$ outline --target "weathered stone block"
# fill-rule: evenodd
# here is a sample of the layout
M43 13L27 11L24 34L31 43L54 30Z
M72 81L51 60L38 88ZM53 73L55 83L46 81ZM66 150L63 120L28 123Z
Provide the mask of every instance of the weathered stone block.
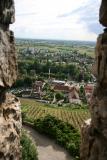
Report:
M4 24L8 25L14 23L15 19L15 11L14 4L14 0L0 0L0 24Z
M4 30L0 28L0 86L3 87L11 87L14 82L16 81L17 75L17 68L16 55L15 50L14 35L12 31L7 31L9 30L4 31Z
M11 87L14 82L16 81L17 73L17 68L16 55L15 48L14 35L12 31L9 31L9 24L13 23L14 21L14 11L15 13L14 6L14 1L12 0L0 0L0 160L19 160L21 159L20 148L20 142L21 122L21 116L20 103L18 99L14 96L11 94L6 93L6 89L7 87Z
M104 34L100 34L97 40L96 48L95 53L95 63L93 67L93 73L96 77L98 82L102 84L103 86L106 85L107 85L107 32L102 33Z
M102 3L100 9L100 15L99 20L102 25L106 27L107 27L107 0L102 0Z
M20 150L20 141L21 123L21 116L20 105L20 101L14 95L7 93L6 92L4 102L0 104L0 160L19 160L21 159Z

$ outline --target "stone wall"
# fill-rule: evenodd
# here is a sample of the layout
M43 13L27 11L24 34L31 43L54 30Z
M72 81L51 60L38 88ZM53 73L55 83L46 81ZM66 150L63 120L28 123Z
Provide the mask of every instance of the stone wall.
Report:
M84 124L81 131L81 140L82 138L81 145L80 154L81 160L107 160L107 29L105 28L104 31L104 33L100 34L97 40L97 42L95 52L95 61L94 70L93 68L94 73L92 73L96 76L97 80L97 83L95 88L93 94L91 101L90 110L91 115L91 119L85 122L84 123ZM100 16L99 20L101 24L105 27L106 27L107 27L107 0L102 0L102 3L100 9Z
M12 0L4 0L0 1L0 160L17 160L21 159L20 152L20 141L21 121L20 100L10 93L7 92L7 89L12 86L12 84L16 81L17 75L17 67L16 56L14 38L14 34L13 32L9 30L9 25L13 23L15 19L15 14L14 1Z
M0 1L0 87L4 87L4 88L12 86L12 85L15 81L17 76L17 67L16 58L15 47L14 38L14 34L13 32L9 30L9 25L14 22L14 18L15 14L14 4L13 0L4 0Z

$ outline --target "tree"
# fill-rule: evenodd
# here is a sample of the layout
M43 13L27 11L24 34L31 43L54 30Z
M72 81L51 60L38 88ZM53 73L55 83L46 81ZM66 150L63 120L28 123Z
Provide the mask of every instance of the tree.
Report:
M61 92L57 92L55 96L57 100L57 101L61 100L65 98L63 93Z

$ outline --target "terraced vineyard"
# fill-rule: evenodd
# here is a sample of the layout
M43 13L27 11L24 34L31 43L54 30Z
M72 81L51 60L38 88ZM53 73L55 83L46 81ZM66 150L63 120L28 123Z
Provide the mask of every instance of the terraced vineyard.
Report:
M61 120L67 122L71 124L76 128L80 130L81 125L82 125L84 120L88 119L90 116L88 109L71 109L63 107L64 108L60 107L59 108L57 107L50 107L45 104L40 103L35 101L36 100L24 99L21 98L22 110L26 112L27 119L30 121L33 121L35 119L46 116L48 114L49 114L56 117Z

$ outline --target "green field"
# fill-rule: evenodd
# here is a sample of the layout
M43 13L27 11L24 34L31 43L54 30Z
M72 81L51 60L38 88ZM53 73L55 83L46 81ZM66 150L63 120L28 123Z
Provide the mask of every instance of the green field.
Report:
M50 115L54 116L59 119L63 121L67 122L71 124L76 128L80 130L81 126L86 119L90 118L90 114L88 110L89 109L73 109L66 107L49 107L49 105L40 103L35 101L35 100L21 98L22 110L24 112L26 112L26 116L27 120L31 122L35 119L42 118L40 117L45 117L46 115Z

